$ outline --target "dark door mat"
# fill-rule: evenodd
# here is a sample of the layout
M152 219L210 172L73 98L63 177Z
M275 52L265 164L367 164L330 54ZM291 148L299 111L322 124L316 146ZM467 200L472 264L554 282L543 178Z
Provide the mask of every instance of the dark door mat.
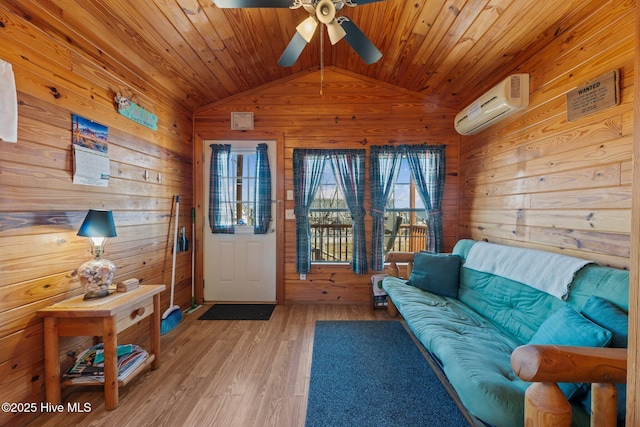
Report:
M276 304L214 304L202 315L197 320L269 320Z

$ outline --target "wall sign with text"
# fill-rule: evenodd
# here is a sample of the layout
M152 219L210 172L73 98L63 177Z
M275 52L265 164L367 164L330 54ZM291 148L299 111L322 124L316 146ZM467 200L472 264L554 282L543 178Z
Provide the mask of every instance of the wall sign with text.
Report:
M253 130L254 126L254 117L252 112L231 112L231 130Z
M158 117L154 114L146 110L132 101L128 98L123 96L118 92L114 98L118 109L118 113L140 124L153 130L157 130Z
M614 70L610 72L590 81L585 84L570 91L566 94L567 106L567 117L568 121L573 121L583 117L616 105L620 104L619 75L619 70Z

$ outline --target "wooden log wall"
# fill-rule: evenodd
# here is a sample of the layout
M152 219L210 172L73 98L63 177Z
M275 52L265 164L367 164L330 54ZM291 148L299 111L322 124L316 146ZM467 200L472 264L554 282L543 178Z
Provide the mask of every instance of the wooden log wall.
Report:
M19 107L18 143L0 142L0 402L42 402L44 397L43 323L34 313L40 308L82 293L76 273L79 264L91 258L88 239L75 235L89 208L113 210L118 236L107 243L105 256L117 265L116 282L136 276L144 283L164 283L169 287L171 279L174 195L181 194L180 225L186 225L187 237L191 240L192 172L192 115L189 108L177 103L157 88L137 86L138 78L111 58L99 55L99 47L91 48L60 36L55 27L64 24L51 19L46 27L37 27L31 22L0 5L0 58L13 64ZM71 122L73 113L108 126L108 148L111 178L107 188L72 184ZM140 105L159 116L158 131L153 131L118 114L113 99L117 91L138 96ZM176 302L186 308L191 300L191 252L178 253L176 276ZM61 342L61 361L68 366L71 359L65 353L78 351L90 344L87 338L63 338ZM121 341L142 343L148 336L148 323L128 329ZM21 425L24 418L3 412L0 416L0 424ZM167 291L162 294L163 310L170 304Z
M635 21L637 14L634 1L603 3L601 8L542 49L540 53L523 63L514 65L513 72L530 73L530 105L526 110L475 135L461 138L460 236L517 246L524 246L564 253L620 268L629 268L632 167L632 145L633 123ZM565 93L615 69L620 71L620 105L568 122Z
M202 153L203 140L220 139L260 139L264 133L277 132L284 141L284 170L276 171L284 184L283 194L293 189L292 154L294 148L367 148L373 145L396 144L446 144L447 172L443 205L444 216L445 250L451 250L457 240L458 166L457 137L453 131L452 123L455 113L452 109L440 107L423 96L340 70L331 68L325 69L321 95L321 72L317 70L295 76L238 96L214 103L196 110L194 121L195 153ZM369 303L370 274L357 275L351 271L349 265L316 263L303 281L295 271L295 220L286 220L284 228L284 292L284 302L316 302ZM254 131L230 131L230 112L253 112L255 119ZM371 217L366 215L366 229L369 236L366 253L370 254ZM196 203L201 217L201 187L196 183ZM368 213L370 206L370 194L365 192L365 207ZM284 209L294 209L293 201L284 200ZM366 187L369 185L367 158ZM201 165L196 167L196 176L201 169Z

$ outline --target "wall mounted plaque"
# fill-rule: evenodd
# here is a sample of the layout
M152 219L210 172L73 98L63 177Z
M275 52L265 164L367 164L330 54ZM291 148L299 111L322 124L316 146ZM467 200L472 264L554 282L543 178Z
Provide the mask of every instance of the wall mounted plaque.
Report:
M254 117L252 112L231 112L231 130L253 130L254 126Z
M567 117L568 121L573 121L583 117L613 106L618 105L620 101L619 84L619 70L614 70L568 92L566 96L567 104Z

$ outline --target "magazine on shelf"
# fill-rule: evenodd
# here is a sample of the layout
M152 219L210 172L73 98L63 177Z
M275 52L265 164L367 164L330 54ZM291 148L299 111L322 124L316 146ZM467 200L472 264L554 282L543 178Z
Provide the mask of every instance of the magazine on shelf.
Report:
M104 382L104 367L103 344L101 343L88 348L78 355L73 366L68 369L64 376L65 379L75 383ZM117 359L118 381L121 381L125 379L149 357L148 352L136 345L120 345L117 350Z

